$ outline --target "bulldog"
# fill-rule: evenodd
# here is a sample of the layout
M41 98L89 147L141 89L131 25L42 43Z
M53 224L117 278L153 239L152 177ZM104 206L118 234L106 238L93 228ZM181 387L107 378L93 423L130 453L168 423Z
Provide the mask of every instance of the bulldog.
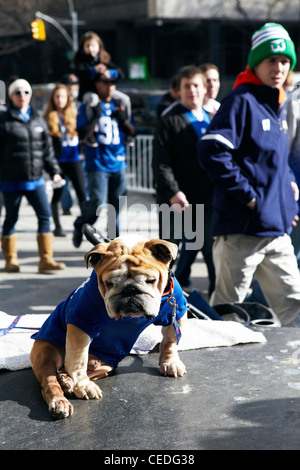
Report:
M102 392L94 380L107 376L130 351L142 331L151 324L162 325L162 340L160 344L159 364L162 375L177 377L185 375L186 369L177 352L177 345L186 316L186 302L181 289L176 279L169 274L169 263L177 256L177 245L163 240L153 239L149 241L136 236L124 238L120 237L110 242L98 244L85 255L86 267L90 263L93 269L89 278L56 307L37 333L32 336L34 342L30 357L34 373L42 388L42 394L54 419L61 419L73 414L73 406L65 396L89 399L102 397Z

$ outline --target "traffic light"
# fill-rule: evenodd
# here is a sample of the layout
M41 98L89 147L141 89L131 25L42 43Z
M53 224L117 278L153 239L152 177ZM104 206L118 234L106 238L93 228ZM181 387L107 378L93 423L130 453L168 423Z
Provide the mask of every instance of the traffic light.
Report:
M46 35L44 21L40 19L36 19L32 22L31 23L32 36L35 40L39 40L42 41L46 40Z

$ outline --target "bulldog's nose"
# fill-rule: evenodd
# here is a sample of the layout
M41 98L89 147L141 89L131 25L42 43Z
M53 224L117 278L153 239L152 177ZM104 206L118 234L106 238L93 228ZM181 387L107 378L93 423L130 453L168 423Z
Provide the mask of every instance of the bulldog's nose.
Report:
M122 295L131 296L135 295L141 292L140 291L140 290L135 287L134 285L129 285L125 287L122 292Z

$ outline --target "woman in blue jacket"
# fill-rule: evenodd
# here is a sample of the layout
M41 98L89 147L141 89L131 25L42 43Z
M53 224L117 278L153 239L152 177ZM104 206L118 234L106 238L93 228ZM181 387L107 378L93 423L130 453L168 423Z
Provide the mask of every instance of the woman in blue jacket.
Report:
M199 141L198 148L199 162L208 172L215 185L214 201L213 234L215 238L214 249L214 260L217 278L215 290L211 298L211 304L244 300L255 274L270 306L278 316L283 326L296 326L300 308L300 278L296 260L289 235L296 222L298 191L294 176L288 164L288 130L285 112L281 105L285 98L283 86L289 71L295 67L296 61L295 47L286 30L279 24L267 23L252 35L252 47L248 57L248 64L245 71L238 76L233 89L223 101L205 136Z

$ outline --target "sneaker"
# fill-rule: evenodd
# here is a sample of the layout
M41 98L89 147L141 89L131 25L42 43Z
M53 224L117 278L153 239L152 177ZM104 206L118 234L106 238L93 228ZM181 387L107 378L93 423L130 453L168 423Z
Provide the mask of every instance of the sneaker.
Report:
M83 235L81 230L79 228L75 227L73 233L73 234L72 240L74 247L79 248L81 244Z
M62 228L55 228L55 230L53 232L54 236L57 237L65 237L67 236L65 232L64 232Z

